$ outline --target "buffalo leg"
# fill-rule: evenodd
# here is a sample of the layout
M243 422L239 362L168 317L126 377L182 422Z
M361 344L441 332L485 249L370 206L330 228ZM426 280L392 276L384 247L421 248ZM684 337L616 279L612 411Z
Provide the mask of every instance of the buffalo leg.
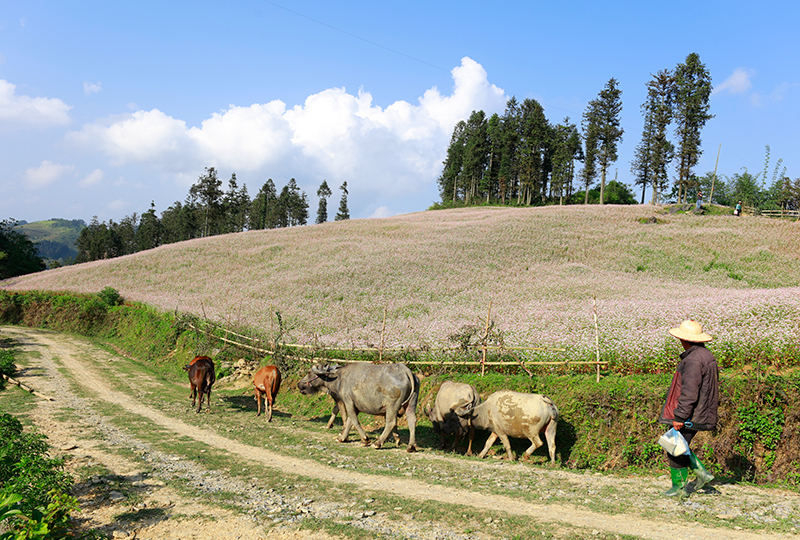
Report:
M472 449L472 445L474 437L474 429L471 425L469 428L468 435L468 448L466 454L468 456L472 456L473 454Z
M484 458L487 454L489 450L494 443L498 437L493 431L488 438L485 445L483 449L478 456L478 458Z
M557 420L551 420L548 425L545 431L545 434L548 445L549 454L551 458L551 461L554 465L556 462L556 444L555 444L557 425Z
M417 420L416 415L416 410L418 395L419 394L413 393L407 405L405 414L409 430L410 439L407 448L407 453L416 452L416 424Z
M397 423L397 410L387 408L385 418L385 426L383 431L379 438L372 444L372 448L379 449L388 438L391 433L396 429Z
M506 450L507 456L508 461L514 461L515 457L513 453L511 448L510 441L507 435L503 434L498 434Z
M532 444L525 452L522 459L527 459L531 456L534 451L543 445L541 439L538 434L530 438Z

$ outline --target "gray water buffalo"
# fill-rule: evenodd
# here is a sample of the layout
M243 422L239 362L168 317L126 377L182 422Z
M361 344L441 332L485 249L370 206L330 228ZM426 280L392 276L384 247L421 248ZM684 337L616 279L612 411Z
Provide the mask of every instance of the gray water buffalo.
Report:
M509 437L529 439L532 444L524 454L524 459L529 458L532 453L543 444L540 438L540 432L545 431L551 462L555 463L555 445L556 431L559 415L557 407L549 397L539 394L526 394L502 389L492 394L479 406L466 405L454 411L460 418L470 418L474 427L491 431L485 446L478 457L483 459L498 436L503 443L507 453L508 460L514 459L510 444Z
M433 408L426 406L426 412L433 425L434 433L439 435L441 448L445 448L445 437L449 434L454 434L454 441L450 450L453 451L461 441L465 434L468 435L468 446L466 456L472 456L472 444L474 436L474 429L469 415L462 418L456 415L455 410L470 405L474 408L480 404L480 397L474 386L468 384L449 381L444 381L437 394Z
M416 409L420 386L419 379L404 364L384 364L355 363L342 366L314 366L311 372L298 383L298 388L302 394L313 394L325 388L346 416L341 434L337 439L341 442L345 442L352 427L355 426L364 445L369 444L369 440L358 419L358 412L379 416L385 416L385 427L383 432L371 447L379 449L391 434L399 446L400 439L397 429L397 417L405 413L409 428L410 437L407 452L416 452L415 430L416 424Z

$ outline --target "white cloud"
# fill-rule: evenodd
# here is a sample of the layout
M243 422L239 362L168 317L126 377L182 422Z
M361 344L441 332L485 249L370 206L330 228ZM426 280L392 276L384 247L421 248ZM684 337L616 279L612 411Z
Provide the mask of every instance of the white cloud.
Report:
M740 94L748 91L752 86L750 79L755 75L754 71L750 69L740 67L735 69L732 75L730 76L713 90L712 94L727 92L734 94Z
M28 168L25 172L26 187L29 189L41 189L49 186L64 176L74 172L74 166L57 164L44 160L38 168Z
M104 178L104 172L100 169L96 169L78 182L78 185L83 188L88 188L93 187L101 183Z
M84 80L83 86L84 90L84 94L88 96L92 94L98 93L102 90L100 82L96 83L89 83Z
M59 99L55 98L43 98L39 97L33 98L29 96L16 94L16 85L0 78L0 126L17 127L34 127L54 125L66 125L70 121L68 113L71 107Z
M376 208L374 212L368 218L381 218L390 217L396 215L396 213L391 211L388 207L383 206Z
M194 182L205 165L240 173L254 172L256 177L272 177L279 183L294 177L303 185L316 187L324 178L334 187L346 180L352 191L362 197L390 197L421 192L435 183L455 122L468 117L472 111L481 109L490 114L503 111L507 98L504 91L488 83L486 72L480 64L466 57L452 72L454 84L450 94L445 95L435 88L425 91L415 104L400 100L384 108L374 105L371 94L361 89L354 95L344 88L331 88L310 96L303 103L290 108L279 100L247 106L230 105L194 127L157 109L136 112L88 124L81 129L67 134L67 141L88 150L103 152L114 165L143 164L186 184ZM382 205L374 200L373 207Z

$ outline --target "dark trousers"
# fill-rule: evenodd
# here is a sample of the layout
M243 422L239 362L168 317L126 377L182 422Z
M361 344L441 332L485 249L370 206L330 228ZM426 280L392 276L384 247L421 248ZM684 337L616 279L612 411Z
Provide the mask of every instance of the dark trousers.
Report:
M688 454L679 456L674 456L668 453L666 454L671 468L685 468L690 466L690 459ZM685 427L680 430L680 432L686 440L689 445L697 432Z

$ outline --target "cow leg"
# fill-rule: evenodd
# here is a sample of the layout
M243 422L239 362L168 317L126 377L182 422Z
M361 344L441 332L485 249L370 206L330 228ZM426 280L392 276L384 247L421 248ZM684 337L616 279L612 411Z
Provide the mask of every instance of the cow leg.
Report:
M557 424L557 420L551 420L548 425L545 431L545 435L548 445L549 454L551 458L551 463L556 464L556 459L555 455L556 453L556 444L555 444Z
M523 459L526 460L531 456L534 451L543 445L541 439L538 434L536 434L528 440L530 440L532 444L523 454Z
M393 409L391 410L387 408L385 418L385 426L381 436L371 445L375 449L379 449L388 438L389 434L395 430L397 425L397 410Z
M211 384L208 384L207 387L207 392L206 390L207 396L206 395L207 400L207 413L211 414L210 413L211 393Z
M257 416L261 416L261 394L258 388L256 387L254 392L255 394L254 398L257 404L257 408L258 412L257 411Z
M487 454L489 450L494 443L498 439L498 435L492 432L488 438L485 445L483 449L477 457L483 459Z
M265 397L265 408L267 408L267 422L271 422L273 410L273 399L272 395L268 393Z
M469 428L468 435L468 448L466 454L468 456L472 456L473 454L472 449L472 445L474 437L474 429L471 425Z
M410 439L406 451L410 453L412 452L416 452L416 441L415 434L417 418L416 417L416 411L418 395L416 391L411 397L406 407L405 415L409 429Z
M335 422L336 417L340 410L339 406L335 403L333 408L331 414L330 418L326 426L326 429L331 429Z
M507 454L507 461L514 461L515 457L512 451L509 438L506 434L498 434L506 450Z
M196 407L195 406L197 390L195 385L191 384L190 396L189 396L192 400L192 408Z

